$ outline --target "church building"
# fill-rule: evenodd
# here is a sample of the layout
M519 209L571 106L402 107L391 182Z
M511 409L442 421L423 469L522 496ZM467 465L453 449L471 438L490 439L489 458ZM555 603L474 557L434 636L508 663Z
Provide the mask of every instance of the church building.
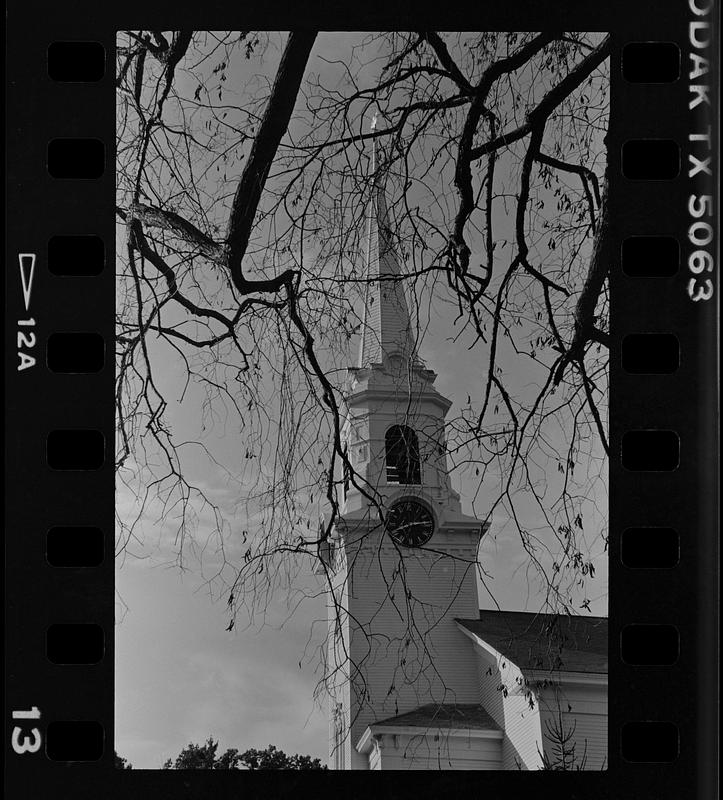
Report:
M368 218L366 303L357 366L350 369L342 439L358 479L345 481L345 499L332 539L323 550L323 570L330 576L327 684L330 700L330 769L477 769L482 770L605 769L607 750L607 619L498 611L480 611L477 584L477 551L488 524L463 513L459 494L452 488L446 458L445 418L452 403L435 389L435 374L422 360L403 288L386 205L383 176L376 170Z

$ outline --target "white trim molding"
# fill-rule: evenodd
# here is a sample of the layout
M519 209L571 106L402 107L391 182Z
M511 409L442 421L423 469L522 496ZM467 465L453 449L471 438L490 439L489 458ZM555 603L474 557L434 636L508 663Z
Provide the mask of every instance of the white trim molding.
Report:
M365 753L370 751L376 739L382 735L404 735L414 737L422 736L427 737L432 736L452 738L465 738L492 739L501 740L505 734L502 730L496 729L451 728L408 726L401 725L397 726L389 725L378 726L374 724L366 728L356 745L356 750L360 753Z

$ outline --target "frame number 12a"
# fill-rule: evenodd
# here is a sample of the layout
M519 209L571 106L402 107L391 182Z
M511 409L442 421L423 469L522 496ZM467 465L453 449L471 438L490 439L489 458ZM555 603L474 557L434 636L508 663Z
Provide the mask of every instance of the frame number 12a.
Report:
M36 359L31 350L35 347L37 339L36 335L30 328L34 327L36 323L34 317L29 317L17 321L18 328L17 333L17 353L19 361L16 369L20 372L36 365ZM18 257L23 298L26 313L30 312L30 306L34 276L35 272L36 254L32 253L20 253Z

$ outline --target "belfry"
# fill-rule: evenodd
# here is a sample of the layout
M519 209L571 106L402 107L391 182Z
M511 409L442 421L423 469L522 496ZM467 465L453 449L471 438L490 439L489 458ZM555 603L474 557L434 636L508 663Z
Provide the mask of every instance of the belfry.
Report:
M330 768L341 769L534 769L536 744L544 749L540 708L530 733L509 732L510 699L519 706L519 685L504 695L489 686L504 679L504 657L473 628L480 620L477 580L478 548L487 524L462 512L459 494L453 490L448 470L445 419L452 403L435 389L436 376L421 359L386 201L384 167L377 164L375 147L372 191L367 218L366 279L365 304L357 365L349 369L342 442L359 479L345 483L344 501L325 563L333 583L328 599L329 625L327 656Z

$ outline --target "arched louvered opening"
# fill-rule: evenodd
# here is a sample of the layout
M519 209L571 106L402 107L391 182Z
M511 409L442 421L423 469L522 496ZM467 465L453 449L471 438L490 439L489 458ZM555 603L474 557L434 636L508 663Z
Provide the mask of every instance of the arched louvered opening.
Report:
M408 426L395 425L388 429L385 436L386 464L386 471L387 481L391 483L408 484L421 484L421 472L418 439L416 433Z

